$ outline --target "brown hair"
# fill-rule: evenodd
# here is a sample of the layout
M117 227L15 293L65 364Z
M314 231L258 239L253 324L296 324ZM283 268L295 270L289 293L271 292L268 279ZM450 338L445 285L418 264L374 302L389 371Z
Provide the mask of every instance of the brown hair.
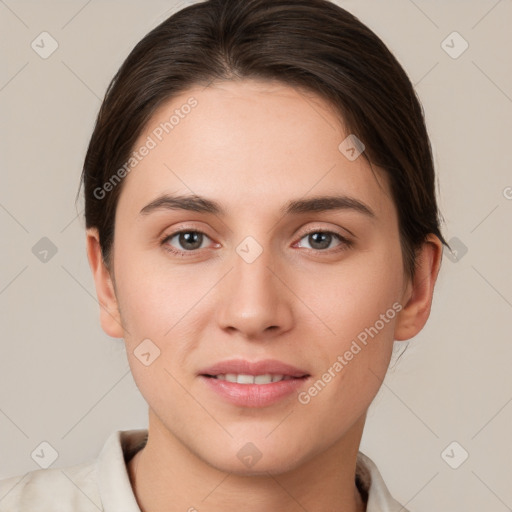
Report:
M387 172L399 219L399 228L405 271L412 276L415 268L415 251L431 232L447 245L440 232L432 152L420 102L406 73L382 41L353 15L327 0L210 0L194 4L174 14L148 33L133 49L111 81L100 109L85 158L82 176L84 186L86 228L98 227L103 258L110 268L116 209L123 182L102 194L97 193L127 161L137 139L157 108L164 102L191 87L219 80L261 79L274 80L312 92L328 101L336 111L348 132L355 134L365 145L364 157Z

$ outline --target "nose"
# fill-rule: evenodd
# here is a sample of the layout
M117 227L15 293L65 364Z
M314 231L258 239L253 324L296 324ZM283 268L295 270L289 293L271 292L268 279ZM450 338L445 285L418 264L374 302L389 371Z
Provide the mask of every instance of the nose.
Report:
M272 339L291 329L293 322L293 314L292 307L293 293L285 286L286 278L277 268L271 268L269 250L265 250L255 261L248 263L235 252L232 260L233 268L220 283L217 313L217 322L222 329L236 333L247 339L256 340L263 340Z

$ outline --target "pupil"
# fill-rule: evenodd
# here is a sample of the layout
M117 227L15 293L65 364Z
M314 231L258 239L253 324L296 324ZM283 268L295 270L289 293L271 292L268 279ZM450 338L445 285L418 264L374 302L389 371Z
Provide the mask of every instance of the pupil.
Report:
M317 232L319 233L314 233L310 235L309 234L310 240L310 245L314 248L320 249L323 248L328 248L330 244L331 239L331 235L328 233Z
M186 232L180 234L179 241L181 245L185 248L190 249L196 249L200 247L202 242L201 238L202 234L195 232Z

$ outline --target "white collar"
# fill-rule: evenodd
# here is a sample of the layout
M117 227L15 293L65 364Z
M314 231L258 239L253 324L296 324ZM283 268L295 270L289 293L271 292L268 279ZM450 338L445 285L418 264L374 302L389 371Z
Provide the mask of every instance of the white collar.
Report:
M140 449L145 445L147 438L147 429L139 430L115 431L108 437L97 461L97 468L101 499L103 506L104 512L140 512L130 482L126 462ZM368 499L366 512L409 512L396 501L395 501L389 492L381 475L375 463L367 456L360 451L357 457L356 474L363 489L368 495Z

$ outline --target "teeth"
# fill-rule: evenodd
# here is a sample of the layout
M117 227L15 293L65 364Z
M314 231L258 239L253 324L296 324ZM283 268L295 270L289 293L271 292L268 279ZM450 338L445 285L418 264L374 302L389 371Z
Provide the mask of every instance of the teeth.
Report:
M254 375L238 374L220 374L214 377L220 380L225 380L229 382L241 384L269 384L274 382L278 382L282 380L289 380L292 378L289 376L277 375L265 374L253 376Z
M237 381L235 381L239 384L251 384L255 383L255 377L251 375L249 375L239 374L237 377Z
M268 384L272 382L274 382L274 377L279 377L279 381L281 377L282 376L272 376L269 374L265 374L263 375L259 375L254 377L254 383L257 384Z

